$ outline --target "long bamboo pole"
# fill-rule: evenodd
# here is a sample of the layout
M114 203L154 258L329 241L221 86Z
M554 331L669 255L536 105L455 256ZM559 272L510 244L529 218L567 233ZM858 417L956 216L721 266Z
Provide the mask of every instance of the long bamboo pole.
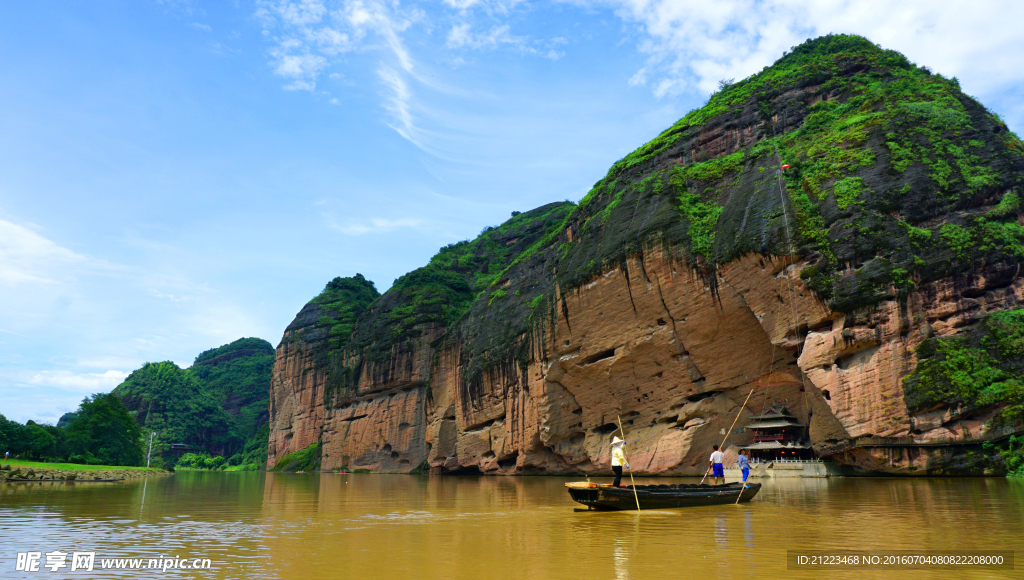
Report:
M740 493L736 501L735 505L739 505L737 504L739 503L743 493L744 493L746 485L746 480L744 479L742 488ZM748 476L749 474L749 467L748 469ZM741 469L741 473L742 475L742 471Z
M641 508L640 506L633 476L631 468L629 470L632 485L636 502L638 513ZM623 437L623 447L625 447L625 434L622 426L621 417L617 415L620 431ZM629 463L624 450L623 451L623 456L627 464Z
M731 426L726 432L722 442L719 447L720 451L724 446L727 439L738 420L740 415L744 409L750 397L754 391L754 387L752 386L750 391L747 396L743 404L737 414ZM699 485L702 484L707 475L710 471L710 466L701 481ZM621 431L621 424L620 429Z

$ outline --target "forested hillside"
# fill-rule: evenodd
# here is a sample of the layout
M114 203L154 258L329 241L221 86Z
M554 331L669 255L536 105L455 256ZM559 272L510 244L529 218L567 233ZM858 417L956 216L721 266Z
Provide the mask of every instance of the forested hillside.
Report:
M167 464L175 463L183 453L191 454L185 461L192 467L219 467L223 465L262 464L266 455L268 390L275 351L267 341L256 338L243 338L226 345L205 351L198 356L191 367L183 369L172 362L147 363L135 371L113 391L131 412L147 436L156 431L154 454ZM223 457L206 464L205 458ZM203 459L202 465L196 465L196 457Z

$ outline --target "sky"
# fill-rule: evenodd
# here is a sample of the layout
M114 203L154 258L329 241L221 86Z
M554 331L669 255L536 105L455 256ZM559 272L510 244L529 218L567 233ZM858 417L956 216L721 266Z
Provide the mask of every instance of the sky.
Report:
M0 2L0 414L18 421L54 422L91 393L108 392L144 362L170 360L187 367L201 351L252 335L277 344L293 316L334 277L362 273L384 292L399 275L425 264L441 246L467 238L520 212L554 201L578 201L613 163L704 103L721 79L741 79L760 70L806 39L831 32L860 34L960 83L1018 132L1024 128L1024 3L1014 1L666 0L451 0L424 2L358 0L152 0L68 2Z

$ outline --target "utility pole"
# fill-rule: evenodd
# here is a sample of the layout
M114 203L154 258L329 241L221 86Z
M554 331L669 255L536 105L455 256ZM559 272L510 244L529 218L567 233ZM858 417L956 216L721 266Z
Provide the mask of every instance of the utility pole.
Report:
M156 434L156 432L151 432L151 434L149 446L149 450L147 456L147 466L145 467L149 468L150 466L151 455L152 449L153 439Z

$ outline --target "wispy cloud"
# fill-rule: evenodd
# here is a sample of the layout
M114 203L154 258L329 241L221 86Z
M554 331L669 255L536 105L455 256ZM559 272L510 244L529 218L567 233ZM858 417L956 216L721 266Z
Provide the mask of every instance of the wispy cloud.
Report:
M365 223L355 222L349 222L344 224L330 223L331 227L347 235L361 235L371 233L383 233L392 231L401 228L409 228L418 226L423 223L420 219L405 218L392 220L377 218L372 218Z
M113 387L140 361L174 348L170 344L182 337L202 337L200 344L215 344L243 336L267 334L255 321L253 312L242 307L233 296L220 293L203 280L197 280L160 258L180 255L180 250L168 244L128 242L124 244L147 254L146 266L126 266L68 249L29 225L0 219L0 318L3 322L3 334L18 336L21 343L44 344L50 355L39 361L4 358L6 375L13 373L12 367L21 367L15 378L0 377L0 388L11 382L21 385L96 392ZM46 363L64 368L44 371Z
M274 73L287 79L291 79L291 82L283 87L287 90L303 90L314 91L316 86L316 80L320 73L327 65L327 59L321 56L309 53L307 48L303 46L301 42L295 39L287 39L270 52L274 60ZM300 54L290 53L296 49L306 51Z
M477 34L472 31L470 23L460 23L453 26L447 37L447 47L452 48L461 48L466 47L476 49L496 47L501 44L521 45L525 43L525 37L518 37L510 34L510 26L506 24L497 26L486 32Z
M384 109L393 117L389 124L404 137L416 143L409 82L413 78L414 62L400 35L423 15L418 9L403 10L398 3L369 0L345 0L325 3L321 0L263 0L258 3L256 15L263 22L263 33L274 43L269 52L274 73L289 80L283 89L316 91L318 79L338 55L356 50L371 51L376 48L381 49L381 59L378 65L378 76L386 93ZM338 104L332 97L330 103Z
M473 10L479 10L492 15L507 15L520 4L525 4L525 0L444 0L444 4L461 12Z
M109 370L103 373L75 373L70 371L59 370L55 371L42 371L33 375L27 382L34 386L44 386L76 391L89 394L100 392L108 392L126 379L129 373L124 371L116 370Z
M197 22L189 22L188 25L197 29L202 30L206 32L211 32L212 28L209 25Z
M58 282L56 275L70 267L95 262L88 257L60 246L29 228L9 221L0 220L0 285L12 286L24 283L39 283L54 284Z
M390 67L383 65L378 69L378 74L386 89L385 102L385 107L392 115L392 121L388 124L405 138L419 146L420 142L415 135L416 130L410 110L411 93L406 80L402 75Z

